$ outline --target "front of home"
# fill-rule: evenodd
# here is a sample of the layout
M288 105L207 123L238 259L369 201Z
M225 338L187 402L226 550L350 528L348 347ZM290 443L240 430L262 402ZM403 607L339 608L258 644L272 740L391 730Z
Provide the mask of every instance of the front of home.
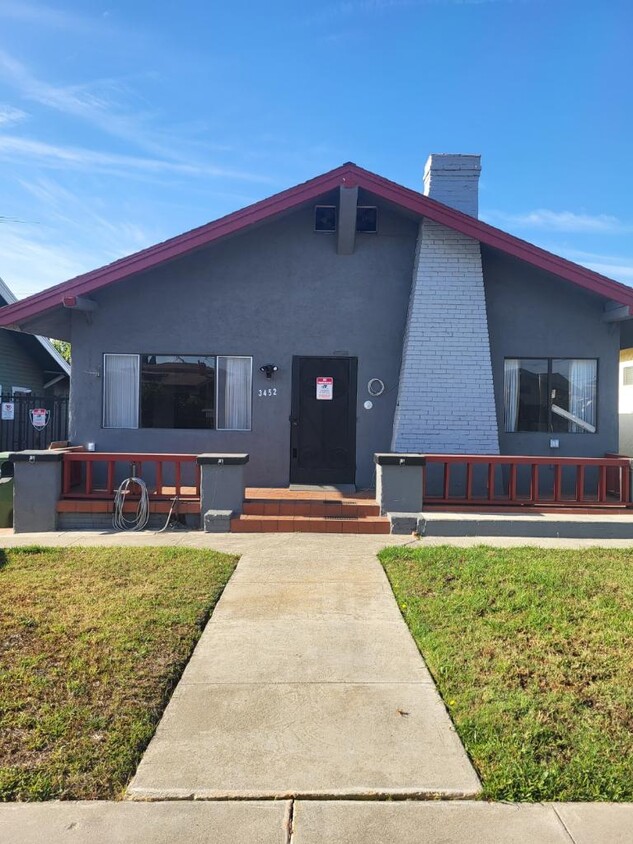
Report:
M621 323L629 319L633 290L521 241L477 220L478 156L439 156L427 162L424 194L409 190L350 164L193 231L0 310L0 326L71 340L73 352L70 440L104 452L201 453L248 453L247 482L251 486L324 485L374 486L375 452L601 457L618 449L618 368Z

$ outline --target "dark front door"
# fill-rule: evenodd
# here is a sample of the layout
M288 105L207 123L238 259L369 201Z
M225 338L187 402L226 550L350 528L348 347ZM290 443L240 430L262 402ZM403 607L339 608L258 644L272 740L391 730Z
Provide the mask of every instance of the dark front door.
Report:
M355 480L356 448L356 392L357 358L293 357L292 413L291 418L291 461L290 482L300 484L353 484Z

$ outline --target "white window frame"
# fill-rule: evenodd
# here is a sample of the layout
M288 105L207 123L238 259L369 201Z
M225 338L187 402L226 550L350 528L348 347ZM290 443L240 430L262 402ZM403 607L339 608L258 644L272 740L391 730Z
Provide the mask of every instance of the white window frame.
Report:
M215 411L216 421L219 421L220 414L219 411L219 379L218 375L219 369L219 358L230 359L250 360L250 370L249 374L250 378L250 426L247 428L223 428L216 424L215 430L225 432L229 431L239 433L249 432L252 431L253 397L253 357L246 355L233 355L220 354L215 355L216 361L216 396L215 394L216 406Z
M135 353L104 353L102 369L103 376L102 393L102 429L115 430L135 430L139 429L140 406L140 355ZM106 358L111 357L136 357L138 362L139 377L137 385L136 408L136 425L132 426L114 426L105 424L106 406L106 397L105 393L106 385Z
M23 394L21 395L32 395L32 389L30 388L18 386L12 386L12 396Z

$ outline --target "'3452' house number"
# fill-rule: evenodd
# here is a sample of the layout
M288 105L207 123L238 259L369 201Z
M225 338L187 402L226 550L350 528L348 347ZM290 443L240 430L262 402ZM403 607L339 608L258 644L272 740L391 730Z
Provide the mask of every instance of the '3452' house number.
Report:
M263 388L258 390L258 397L277 397L277 387L272 387L270 388Z

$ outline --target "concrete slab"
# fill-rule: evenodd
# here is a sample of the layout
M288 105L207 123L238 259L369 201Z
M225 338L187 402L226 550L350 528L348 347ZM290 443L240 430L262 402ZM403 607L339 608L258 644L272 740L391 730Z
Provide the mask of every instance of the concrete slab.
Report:
M310 554L291 556L279 553L278 549L271 554L247 554L236 571L232 583L299 582L303 583L326 582L336 583L341 582L364 582L384 584L385 578L384 572L376 557L370 557L365 553L354 556L347 554L333 556L326 553L320 556Z
M189 844L234 844L238 841L266 844L285 844L288 839L286 822L289 809L288 801L214 803L194 802L137 803L92 801L88 802L56 802L36 804L0 804L0 841L10 844L148 844L172 844L185 841Z
M433 682L411 636L403 635L401 623L374 621L321 621L305 620L299 625L294 621L272 621L260 622L214 622L207 627L181 679L181 684L230 683L238 681L245 683L262 683L274 681L281 683L328 683L337 682L368 683Z
M466 796L478 794L481 787L433 685L422 683L384 684L333 684L191 685L178 687L127 791L131 799L151 799L241 797L414 795L419 796Z
M228 621L299 620L359 620L370 619L386 621L399 621L400 613L386 579L378 583L361 582L357 583L279 582L256 583L242 582L236 578L225 590L213 614L213 622Z
M552 805L568 831L575 844L633 844L633 804L593 803L562 803Z
M469 512L450 513L446 512L430 513L424 512L418 520L418 533L424 537L503 537L528 539L537 538L556 538L606 540L633 538L633 515L611 514L583 515L547 513L509 514L496 514Z
M446 544L457 547L472 547L480 544L496 547L514 547L527 545L546 548L571 549L592 547L633 548L633 538L570 538L533 536L529 538L501 536L428 536L421 540L413 540L407 536L312 534L295 533L291 534L210 534L192 530L161 533L154 531L145 531L138 533L119 533L112 531L76 531L16 534L9 532L0 536L0 547L12 547L36 544L55 547L76 546L136 547L165 546L207 548L234 554L243 554L253 551L264 556L291 546L294 550L319 555L324 558L341 553L353 555L374 554L386 546L405 545L416 547L434 546Z
M461 844L468 842L482 844L570 844L570 839L552 807L539 805L496 804L457 801L439 802L403 802L299 801L294 803L293 844L384 844L391 841L400 844ZM612 844L608 837L600 840Z

